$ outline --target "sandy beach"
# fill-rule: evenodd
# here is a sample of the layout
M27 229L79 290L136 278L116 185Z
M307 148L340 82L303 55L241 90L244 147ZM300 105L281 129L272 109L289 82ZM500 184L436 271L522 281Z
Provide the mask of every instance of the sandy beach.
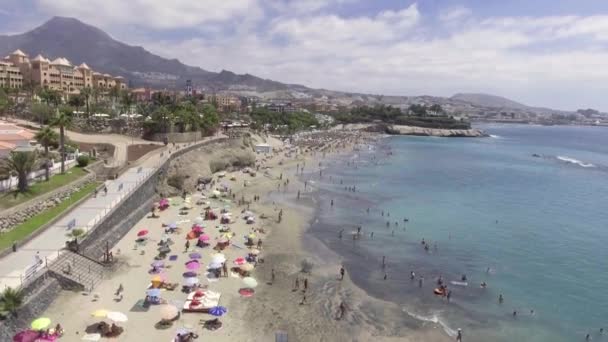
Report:
M339 280L340 259L319 241L305 233L314 217L315 207L312 183L305 187L296 174L304 166L307 171L317 170L322 159L336 153L349 153L357 143L370 139L354 133L332 132L322 136L298 136L289 149L276 139L267 139L274 149L272 156L256 155L258 171L254 177L239 170L226 173L221 179L214 175L215 185L224 184L230 189L227 198L211 199L212 189L189 193L185 201L180 197L172 197L170 207L158 214L158 218L144 217L112 250L116 263L114 271L90 293L63 292L43 315L60 324L66 332L61 341L81 341L87 327L104 319L90 316L92 312L100 309L121 312L128 316L128 322L116 323L125 329L116 341L172 341L179 331L193 331L201 340L228 341L273 341L277 331L285 331L291 341L451 341L438 326L432 323L424 323L407 316L398 305L374 299L352 284L348 276L353 270L347 270L343 280ZM203 328L202 322L216 318L207 313L183 313L168 327L159 330L154 325L161 320L162 305L152 305L145 310L141 305L154 274L149 273L165 229L162 225L177 221L180 232L168 235L173 242L169 256L177 256L176 260L165 259L161 273L167 282L180 284L174 291L161 290L162 301L181 309L188 295L180 291L190 253L201 253L201 266L197 273L201 285L209 290L222 293L218 304L227 308L227 313L220 318L223 327L214 331ZM193 239L187 252L185 246L187 233L208 204L217 214L223 207L232 213L233 222L226 225L234 235L223 252L228 268L235 267L233 260L249 255L245 237L256 229L254 241L263 240L257 266L251 273L258 283L253 297L242 297L238 290L245 287L242 277L229 271L228 277L208 278L206 268L216 252L212 248L222 236L219 220L204 220L204 233L210 236L210 247L197 248ZM253 212L256 219L255 224L248 224L241 213L246 210ZM148 229L146 244L136 244L137 233ZM115 294L121 283L124 289L120 302ZM343 317L339 320L341 302L345 308ZM193 209L180 211L188 202ZM304 263L309 265L309 272L302 272ZM309 288L303 292L305 278ZM299 281L299 289L295 289L296 277ZM248 204L237 205L243 198ZM254 196L260 196L260 201L253 201Z

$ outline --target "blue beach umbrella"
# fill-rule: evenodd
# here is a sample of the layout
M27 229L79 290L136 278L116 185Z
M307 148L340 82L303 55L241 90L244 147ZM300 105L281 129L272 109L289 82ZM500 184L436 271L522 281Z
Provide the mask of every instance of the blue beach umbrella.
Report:
M200 259L202 257L200 253L192 253L188 255L190 256L189 257L192 259Z
M156 268L163 267L164 267L164 262L162 261L156 261L151 264L152 267L158 267Z
M218 317L222 316L227 313L227 309L225 307L221 306L215 306L209 310L209 314Z

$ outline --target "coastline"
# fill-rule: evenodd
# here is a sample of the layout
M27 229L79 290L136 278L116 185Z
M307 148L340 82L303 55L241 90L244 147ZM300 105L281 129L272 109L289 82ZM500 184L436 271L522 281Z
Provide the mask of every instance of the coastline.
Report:
M275 202L282 201L284 212L283 227L292 227L288 231L279 224L272 224L272 228L267 240L272 249L266 252L265 263L259 267L259 273L269 275L273 267L277 273L277 286L272 286L252 300L247 309L246 317L249 324L248 330L259 331L258 339L271 340L273 331L280 330L288 332L290 339L295 337L296 341L342 341L363 340L386 341L425 341L436 342L451 341L439 324L411 316L402 309L400 305L373 297L354 284L350 278L348 269L343 280L338 279L338 272L342 263L342 258L309 232L316 219L318 210L316 196L318 189L311 189L297 200L297 188L304 189L304 182L300 177L296 177L294 167L297 161L291 161L283 166L282 173L298 181L290 183L290 189L279 194L275 192L270 197ZM293 291L295 277L306 277L312 285L307 300L311 302L302 306L298 304L302 297L301 291ZM314 153L298 161L308 164L317 165L325 159ZM354 153L352 145L342 147L345 151L333 151L325 157L331 158ZM300 264L304 259L314 264L312 274L300 274ZM347 313L343 319L337 321L336 317L341 301L347 305ZM269 199L266 205L272 205L273 201ZM264 325L267 329L260 329L259 325Z
M199 319L210 319L206 314L183 314L176 324L178 328L192 329L204 339L212 338L216 341L250 341L273 340L276 331L286 331L291 341L342 341L363 340L386 341L420 341L441 342L451 340L436 323L417 320L405 313L400 305L371 297L350 280L348 270L343 281L337 279L341 261L338 256L308 232L316 218L316 204L313 189L303 193L300 200L296 201L296 191L305 187L295 174L296 164L317 165L328 155L353 153L354 142L338 138L325 144L320 144L318 140L312 138L309 147L301 147L308 151L294 157L286 157L282 148L270 158L264 157L261 162L270 168L253 179L238 171L228 173L225 178L234 177L238 179L229 185L237 197L251 198L254 194L262 197L260 202L250 202L250 209L259 217L265 214L266 218L254 226L266 229L262 251L263 263L259 263L253 273L259 284L253 297L244 299L237 294L240 282L232 278L208 283L211 289L222 292L221 304L229 308L229 314L223 317L224 329L214 332L200 331L196 323ZM143 298L148 281L147 264L154 252L156 243L151 243L142 250L131 250L137 231L144 226L156 235L161 223L177 217L177 208L172 208L159 219L144 218L112 249L120 260L119 269L96 288L92 296L64 291L46 311L45 315L62 324L68 333L61 339L67 341L80 341L84 327L100 320L88 316L89 312L102 308L129 313L129 322L122 324L126 330L119 340L145 339L154 341L170 340L175 334L175 328L164 330L150 329L159 318L155 307L144 313L131 313L135 301ZM308 278L309 288L306 294L306 304L300 305L303 295L301 291L292 291L296 276L300 277L301 286L304 278ZM118 302L111 298L118 284L125 284L125 300ZM181 274L179 261L175 267L167 270L169 280L178 282ZM177 306L184 295L176 292L166 292L167 300ZM302 260L307 260L314 265L310 274L300 274ZM229 261L244 253L235 248L230 248L224 251ZM341 302L345 302L347 309L344 318L337 321L336 316ZM240 220L232 225L235 232L252 229ZM282 183L281 178L291 180L285 191L277 191L277 185ZM176 242L177 255L183 260L181 242ZM276 223L278 212L283 208L283 221ZM272 269L277 273L274 283L269 285ZM234 210L246 210L242 205ZM308 166L306 171L318 169ZM351 133L357 136L368 133Z

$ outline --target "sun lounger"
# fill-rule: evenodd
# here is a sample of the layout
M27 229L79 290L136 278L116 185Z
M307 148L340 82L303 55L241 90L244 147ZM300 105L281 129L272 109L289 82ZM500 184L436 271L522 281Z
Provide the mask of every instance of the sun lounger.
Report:
M206 313L213 307L217 306L219 302L217 301L205 301L203 304L203 301L199 302L190 301L186 301L184 304L183 308L183 312L188 313Z
M193 301L191 300L202 298L214 299L219 300L221 296L221 293L212 291L210 290L200 290L189 293L187 299L189 301ZM197 296L197 292L202 294L202 296Z

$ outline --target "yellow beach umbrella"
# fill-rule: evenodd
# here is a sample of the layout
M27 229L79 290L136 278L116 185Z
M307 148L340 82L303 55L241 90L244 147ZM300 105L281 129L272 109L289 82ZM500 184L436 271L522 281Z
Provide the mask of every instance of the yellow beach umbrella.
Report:
M97 310L91 313L91 316L99 318L103 318L107 316L108 312L107 310L101 309L99 310Z
M250 233L248 236L249 239L254 239L256 238L256 234L254 233Z
M50 326L51 322L50 318L42 317L35 320L31 323L31 328L34 330L44 330L48 328Z

